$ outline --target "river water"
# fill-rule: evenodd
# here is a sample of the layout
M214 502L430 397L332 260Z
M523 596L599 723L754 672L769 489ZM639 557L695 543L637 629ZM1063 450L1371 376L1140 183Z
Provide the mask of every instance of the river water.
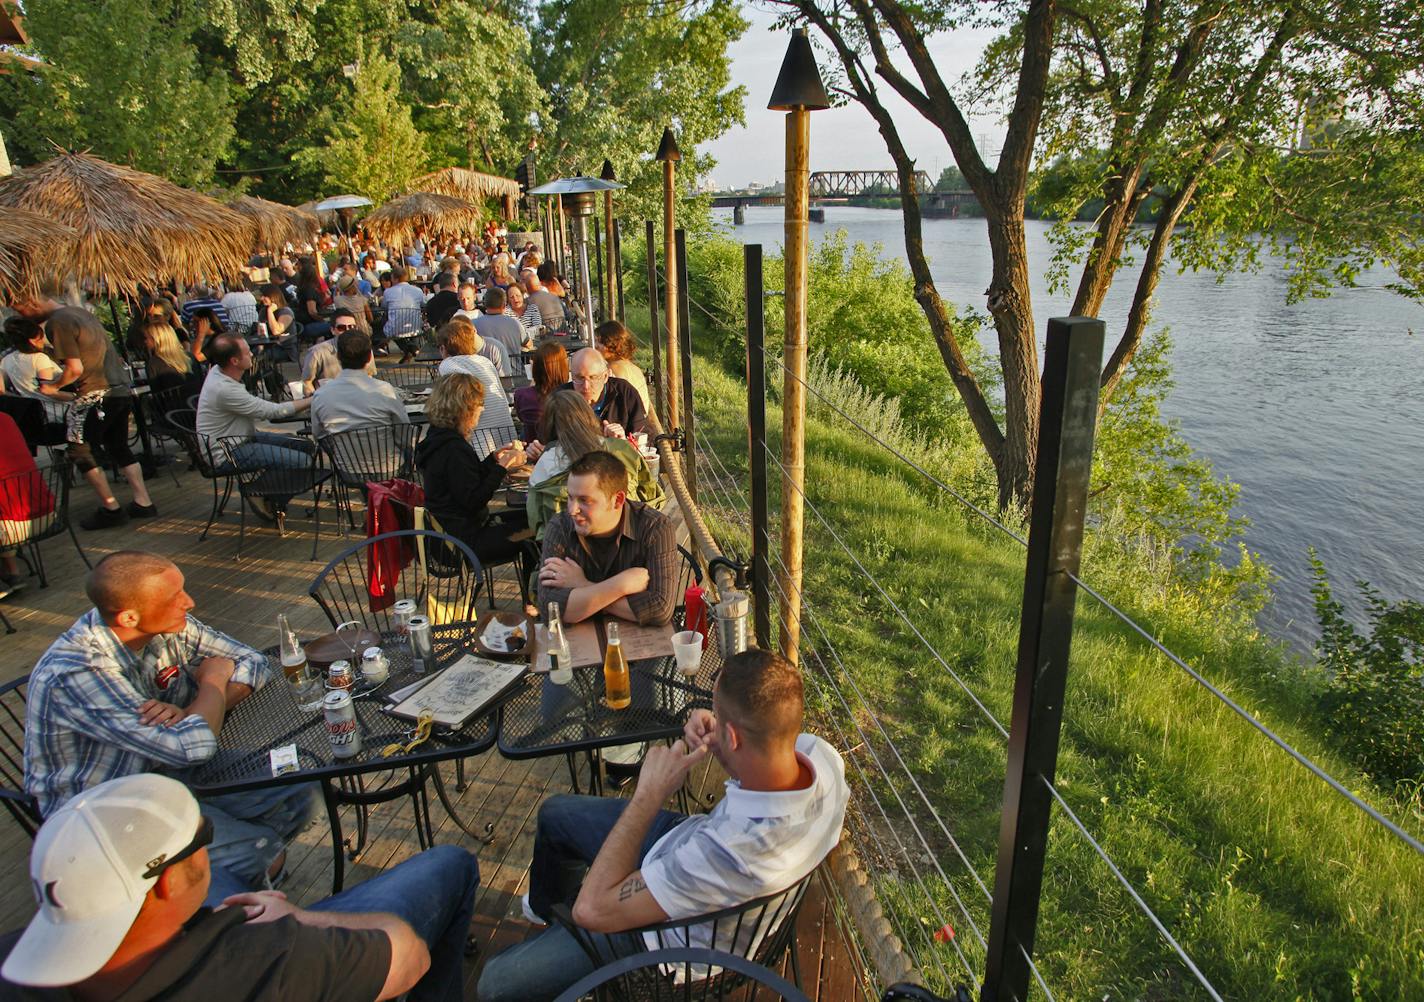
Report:
M1180 274L1169 262L1159 287L1153 327L1171 329L1174 387L1163 408L1195 450L1241 487L1237 510L1252 522L1243 538L1279 575L1273 605L1263 616L1262 627L1306 652L1318 634L1311 601L1307 547L1315 546L1353 618L1362 619L1351 581L1367 579L1389 599L1424 598L1424 534L1417 528L1424 503L1424 397L1418 390L1424 367L1424 309L1384 288L1393 275L1381 269L1360 275L1361 288L1338 291L1331 298L1287 305L1285 271L1270 261L1257 274ZM946 300L982 310L991 271L984 220L925 220L924 243L940 293ZM845 228L852 242L881 243L887 256L904 259L903 233L899 211L828 205L824 224L811 224L811 239ZM1040 329L1071 306L1071 292L1049 296L1045 277L1051 256L1047 223L1026 223L1035 316ZM745 225L732 227L730 209L713 212L735 239L776 249L784 239L780 207L751 207ZM1103 308L1110 351L1127 313L1136 271L1121 273Z

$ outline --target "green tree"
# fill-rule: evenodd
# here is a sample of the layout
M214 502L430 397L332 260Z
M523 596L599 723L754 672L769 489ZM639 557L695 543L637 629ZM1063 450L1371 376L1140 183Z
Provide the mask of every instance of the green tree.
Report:
M619 197L624 218L661 219L661 165L652 160L664 128L672 125L684 158L677 167L681 183L690 186L713 167L714 160L696 149L743 119L744 87L731 85L727 48L747 27L732 0L696 0L681 5L639 0L612 9L603 0L553 0L540 4L532 38L535 72L548 100L538 112L539 145L536 156L541 179L583 172L596 175L604 159L610 159L627 190ZM681 221L689 228L707 220L706 204L691 202Z
M410 180L425 170L427 159L425 136L414 127L409 106L402 95L399 65L377 52L368 52L359 58L349 112L329 121L326 145L302 150L298 157L313 164L319 163L329 184L337 190L364 195L378 204L407 187Z
M1424 7L1406 1L1234 3L1229 0L1088 0L991 5L958 0L909 5L897 0L776 0L792 20L812 23L839 60L836 91L870 111L900 174L907 257L940 354L997 474L1001 503L1027 499L1036 447L1039 371L1023 221L1034 164L1091 151L1078 182L1064 186L1054 208L1066 220L1094 196L1104 204L1091 231L1061 225L1055 281L1067 282L1068 270L1086 250L1072 313L1096 316L1119 269L1137 268L1130 312L1102 374L1105 406L1141 344L1160 272L1175 238L1188 265L1227 269L1256 266L1267 246L1286 251L1296 272L1295 295L1348 281L1367 264L1381 260L1401 272L1400 290L1418 296L1424 251L1411 224L1424 208L1417 135L1424 122L1418 69L1424 38ZM987 304L998 338L1004 407L1002 424L969 366L925 258L912 160L881 88L888 87L938 130L985 213L993 268ZM971 86L957 89L944 79L929 50L928 37L970 26L999 29ZM997 163L991 166L977 146L963 109L970 103L1006 111L1006 134ZM1131 225L1148 198L1161 202L1152 228Z
M88 149L98 156L156 174L191 187L211 184L216 163L228 150L233 138L233 91L225 76L203 72L193 35L203 24L185 4L171 0L30 0L25 4L26 26L33 42L29 50L43 62L34 72L0 75L0 98L16 149L26 163L46 159L54 143L67 148Z

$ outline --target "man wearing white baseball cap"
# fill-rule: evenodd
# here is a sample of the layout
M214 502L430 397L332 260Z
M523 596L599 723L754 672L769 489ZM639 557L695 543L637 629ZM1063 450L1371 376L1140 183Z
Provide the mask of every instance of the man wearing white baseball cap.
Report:
M216 911L202 907L211 880L206 848L214 829L187 788L166 776L143 774L107 781L77 795L49 817L37 833L29 870L39 909L25 931L0 939L0 954L8 954L0 970L0 1000L151 1000L207 1002L389 999L408 992L410 1000L454 1000L462 998L464 944L469 930L479 872L474 856L452 845L433 848L358 886L306 909L296 908L275 890L235 895Z

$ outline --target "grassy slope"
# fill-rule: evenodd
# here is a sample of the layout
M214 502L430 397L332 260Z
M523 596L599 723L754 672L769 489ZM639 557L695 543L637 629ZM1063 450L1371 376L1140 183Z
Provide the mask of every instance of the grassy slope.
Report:
M1084 597L1079 602L1058 788L1224 997L1243 999L1424 998L1424 861L1394 841ZM808 430L808 497L956 672L1007 727L1022 583L1023 548L993 531L828 410L814 408ZM854 752L851 779L876 774L874 756L894 764L875 726L884 726L982 880L992 887L1005 743L808 510L805 587L815 614L804 636L824 656L823 627L855 677L850 687L834 662L811 675L826 734ZM1051 835L1037 950L1044 976L1057 999L1207 997L1059 810ZM931 979L956 970L950 945L932 943L928 931L951 919L972 968L982 972L982 952L896 807L896 796L913 805L915 791L902 780L875 788L891 824L862 790L856 831L861 851L875 862L880 892ZM1222 650L1199 615L1165 623L1147 597L1139 609L1087 560L1084 576L1158 631L1161 639L1337 777L1354 774L1311 733L1281 688L1263 682L1280 664L1280 653L1264 642ZM746 385L720 369L709 342L695 362L698 434L746 489ZM934 821L920 810L917 817L938 862L987 935L988 904ZM746 552L745 519L717 504L717 493L704 487L702 499L721 538ZM902 433L900 445L915 454L918 444Z

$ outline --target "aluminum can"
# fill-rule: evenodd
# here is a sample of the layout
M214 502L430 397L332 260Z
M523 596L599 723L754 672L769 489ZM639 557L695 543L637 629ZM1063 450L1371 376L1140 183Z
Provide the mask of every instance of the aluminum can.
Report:
M350 693L342 688L328 692L323 703L323 709L333 757L339 759L351 758L361 753L363 749L362 736Z
M256 334L258 338L265 339L268 335L268 328L266 323L259 321L256 325Z
M389 661L380 647L374 646L365 649L361 662L361 674L363 679L372 684L379 684L385 682L389 676Z
M415 672L422 673L433 666L434 655L430 619L423 615L414 615L409 618L408 629Z
M354 676L351 663L345 660L339 660L331 663L328 669L327 688L334 691L339 690L349 691L352 687L354 682Z
M409 599L400 599L393 605L393 622L397 633L403 637L407 635L411 617L416 614L416 603Z

